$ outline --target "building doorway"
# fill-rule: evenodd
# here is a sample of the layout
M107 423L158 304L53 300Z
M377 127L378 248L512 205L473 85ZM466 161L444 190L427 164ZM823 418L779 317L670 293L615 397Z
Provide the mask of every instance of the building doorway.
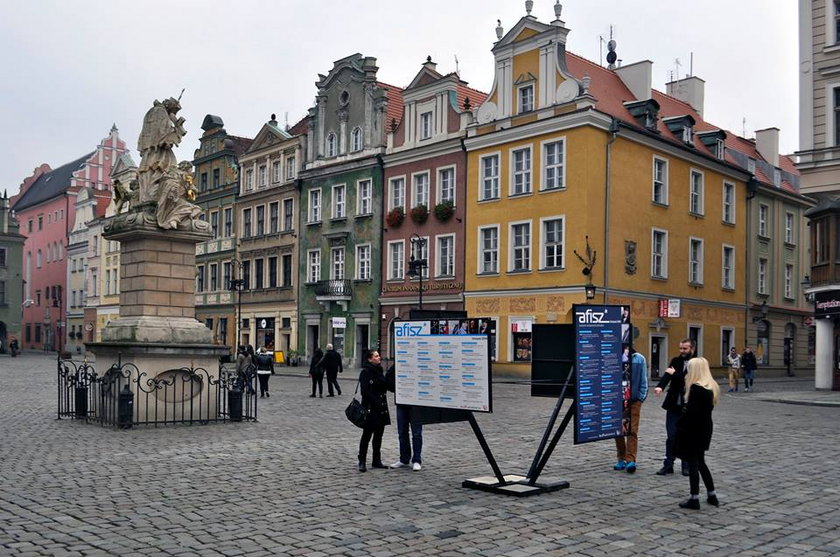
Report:
M307 361L311 358L317 348L320 347L319 334L319 325L313 325L307 325L306 336L306 343L305 348Z
M665 352L665 347L667 346L666 335L652 334L650 336L649 366L652 378L659 378L665 366L667 354Z
M370 348L369 333L369 324L357 324L355 328L355 346L354 363L357 367L361 366L364 352L366 349Z

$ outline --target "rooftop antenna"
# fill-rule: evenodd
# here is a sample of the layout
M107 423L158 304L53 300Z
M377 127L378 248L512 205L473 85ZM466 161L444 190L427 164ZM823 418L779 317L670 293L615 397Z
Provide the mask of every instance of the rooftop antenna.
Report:
M690 54L690 61L689 72L688 76L693 76L693 50Z
M742 120L742 137L746 138L746 117L743 117Z
M617 55L615 51L617 45L615 40L613 38L613 25L610 25L610 39L607 44L608 53L607 54L606 59L608 63L608 69L614 70L616 66Z
M177 101L180 101L184 92L185 92L185 88L182 88L182 90L177 99Z
M291 129L289 128L288 111L286 111L285 114L285 130L289 131L287 130Z
M680 79L679 76L679 69L682 64L681 63L679 59L680 58L675 58L674 65L675 63L675 81L677 81Z
M605 40L603 35L599 35L599 66L600 64L603 68L603 47L606 41Z
M459 61L456 53L454 56L455 64L456 68L455 73L460 77L459 65Z

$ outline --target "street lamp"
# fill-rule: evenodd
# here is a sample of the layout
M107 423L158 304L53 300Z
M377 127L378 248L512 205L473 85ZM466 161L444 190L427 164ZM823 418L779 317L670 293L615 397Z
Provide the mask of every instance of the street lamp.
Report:
M236 340L237 343L233 350L238 351L239 347L242 346L241 333L241 291L243 290L245 282L243 278L235 279L230 280L229 288L233 292L237 292L237 304L238 304L236 329L237 333Z
M759 315L752 318L752 322L755 323L765 320L767 317L769 309L766 300L763 300L761 305L759 307Z
M597 260L597 252L591 249L587 236L585 237L586 241L586 260L576 250L572 250L574 254L584 266L582 274L587 277L587 283L585 286L585 294L586 300L591 300L595 298L596 294L596 287L592 281L592 271Z
M427 258L416 259L414 255L415 250L413 246L419 246L420 252L418 255L422 254L423 249L426 245L426 239L421 237L416 232L410 240L412 247L412 254L409 263L408 277L419 277L419 309L423 310L423 271L427 266Z
M802 293L807 303L812 304L814 301L815 297L814 293L807 291L811 288L811 283L809 275L805 275L802 281L801 280Z

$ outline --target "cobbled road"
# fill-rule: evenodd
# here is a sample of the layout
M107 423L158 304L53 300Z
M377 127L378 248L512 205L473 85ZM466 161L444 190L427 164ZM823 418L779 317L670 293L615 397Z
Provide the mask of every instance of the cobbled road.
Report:
M0 555L250 555L479 555L483 556L574 555L621 557L627 555L840 555L840 409L761 402L749 394L724 394L714 413L715 432L708 460L722 505L689 512L676 506L688 493L687 477L656 477L664 444L664 412L652 395L642 409L639 468L635 475L613 471L614 443L610 441L574 446L570 427L544 471L544 477L569 480L571 488L522 499L461 488L462 479L493 473L467 423L442 424L424 428L424 470L355 470L359 431L343 417L357 375L349 371L342 374L343 397L310 399L306 377L276 376L271 380L272 398L259 401L259 423L112 430L71 420L56 420L56 362L43 355L26 354L15 359L0 355ZM526 385L494 384L494 413L476 417L505 474L525 473L556 401L530 397ZM389 463L398 457L394 426L386 428L383 458ZM810 389L808 381L761 385L757 389Z

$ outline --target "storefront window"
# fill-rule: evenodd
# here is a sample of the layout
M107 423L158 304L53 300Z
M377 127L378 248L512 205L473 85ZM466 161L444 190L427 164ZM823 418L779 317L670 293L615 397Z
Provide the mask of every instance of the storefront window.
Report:
M531 358L532 340L531 336L532 326L532 319L518 319L511 321L511 327L513 356L512 361L517 362L530 362Z
M769 365L769 353L770 323L766 320L760 320L757 324L757 344L755 352L756 360L759 365Z

